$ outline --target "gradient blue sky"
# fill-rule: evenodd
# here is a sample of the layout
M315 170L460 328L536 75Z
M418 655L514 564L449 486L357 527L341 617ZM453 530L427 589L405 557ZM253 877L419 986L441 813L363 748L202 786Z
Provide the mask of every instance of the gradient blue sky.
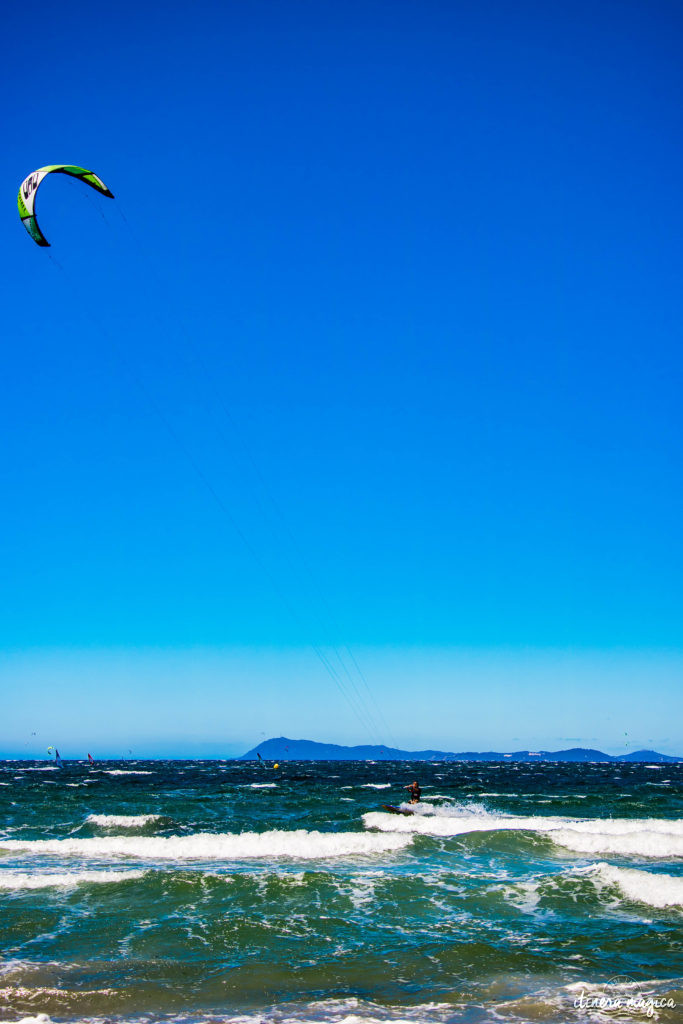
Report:
M643 745L683 753L683 576L681 448L683 167L681 121L683 14L676 3L273 3L119 4L103 13L88 3L39 3L6 13L0 267L6 298L2 305L0 614L0 753L32 753L55 741L65 753L237 753L268 735L451 748L597 746L617 752ZM112 202L58 176L42 185L37 211L53 249L40 251L22 230L13 200L21 178L38 165L74 161L97 171L118 197Z

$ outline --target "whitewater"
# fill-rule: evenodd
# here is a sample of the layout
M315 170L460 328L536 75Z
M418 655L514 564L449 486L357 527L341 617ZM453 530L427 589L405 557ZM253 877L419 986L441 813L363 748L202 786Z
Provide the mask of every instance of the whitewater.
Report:
M683 1003L683 771L679 765L641 765L284 763L275 771L245 762L143 762L88 765L67 762L62 771L41 763L0 762L0 1021L30 1020L58 1024L94 1021L253 1024L328 1021L332 1024L383 1024L390 1021L478 1024L542 1020L547 1024L592 1020L578 1003L587 994L635 991L676 1004L657 1007L657 1021L674 1021ZM421 805L400 803L416 774L424 791ZM383 804L399 804L412 815L392 815Z

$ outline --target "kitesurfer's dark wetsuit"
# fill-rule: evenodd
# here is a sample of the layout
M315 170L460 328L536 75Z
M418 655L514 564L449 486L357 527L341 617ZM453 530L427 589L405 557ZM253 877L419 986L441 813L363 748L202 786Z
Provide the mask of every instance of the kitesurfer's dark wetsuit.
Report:
M409 789L411 797L411 803L416 803L420 801L421 795L421 789L419 784L415 783L408 787L405 787Z

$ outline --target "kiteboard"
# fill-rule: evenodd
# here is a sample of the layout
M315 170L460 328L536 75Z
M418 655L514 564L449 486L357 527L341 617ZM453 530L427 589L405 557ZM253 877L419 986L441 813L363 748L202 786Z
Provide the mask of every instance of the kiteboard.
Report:
M416 814L411 810L398 808L392 805L382 805L383 809L391 813L409 816Z

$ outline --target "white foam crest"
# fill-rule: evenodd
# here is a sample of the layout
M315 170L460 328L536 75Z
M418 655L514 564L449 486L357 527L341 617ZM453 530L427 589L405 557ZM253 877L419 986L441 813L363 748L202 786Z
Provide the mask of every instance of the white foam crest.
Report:
M558 817L503 815L476 808L473 812L468 805L434 808L422 805L420 810L410 815L395 815L384 812L368 812L362 816L366 827L390 833L430 835L436 837L449 837L477 832L514 831L527 831L549 833L553 842L574 852L592 854L615 854L665 858L683 856L683 820L649 819L574 819Z
M603 834L609 834L619 836L638 835L644 832L669 836L676 836L683 839L683 819L622 819L618 818L600 819L566 819L558 818L561 827L566 823L584 833Z
M53 887L64 888L76 886L80 884L102 884L119 882L142 877L146 873L142 870L122 871L88 871L60 873L33 873L19 872L0 870L0 890L29 890Z
M427 1003L414 1006L387 1007L353 997L322 1000L303 1005L279 1006L263 1014L226 1018L226 1024L289 1024L301 1024L305 1022L324 1022L328 1024L405 1024L427 1024L452 1020L454 1004Z
M578 869L599 883L599 888L603 885L615 886L630 900L643 903L659 908L674 906L683 906L683 878L661 873L656 873L630 868L622 868L601 861L587 869Z
M20 1021L14 1022L14 1024L51 1024L51 1018L46 1014L40 1013L34 1016L22 1018Z
M283 1003L255 1013L224 1012L220 1013L197 1012L165 1017L167 1024L186 1024L190 1020L198 1024L447 1024L454 1019L454 1007L458 1009L458 1004L433 1002L409 1006L384 1006L352 997L320 1000L308 1003ZM42 1012L35 1016L23 1018L10 1024L52 1024L51 1018ZM81 1022L76 1020L75 1024L105 1024L105 1017L89 1017ZM124 1018L123 1024L138 1024L142 1017ZM48 994L62 991L55 989L35 990ZM6 991L16 994L16 989ZM112 990L99 990L108 993Z
M106 774L114 776L131 775L147 775L154 774L150 771L136 770L108 769L110 770L104 770Z
M0 840L0 849L37 855L55 855L102 859L123 857L148 860L197 861L233 860L286 857L301 860L311 860L360 855L368 855L399 850L410 844L410 837L396 836L381 836L364 832L321 833L317 831L297 830L293 831L273 830L262 833L199 833L187 836L149 837L116 836L97 838L38 840Z
M367 784L362 784L360 788L371 788L379 790L383 789L390 788L392 784L390 783L365 783Z
M160 820L162 816L157 814L125 815L90 814L85 818L86 822L105 828L119 827L124 828L134 828L141 827L153 821Z
M249 784L249 788L259 789L268 788L277 788L277 783L273 782L269 782L267 783L253 783Z
M438 837L449 837L476 832L486 832L508 830L540 830L545 831L561 827L557 821L536 817L525 818L484 813L465 814L415 813L411 815L396 815L386 812L368 812L362 816L366 827L378 829L383 832L407 834L420 834Z
M17 768L16 771L21 772L30 772L28 771L39 772L58 771L61 769L57 766L53 765L47 766L34 766L23 768Z
M683 857L683 836L644 829L639 833L582 831L578 826L552 832L551 839L559 845L576 853L591 854L605 854L665 859Z
M446 818L456 818L460 820L470 816L492 816L484 804L472 802L468 803L450 803L442 805L435 805L430 802L432 798L430 795L430 801L425 801L415 804L404 802L399 806L403 809L409 810L415 815L427 816L431 815Z

